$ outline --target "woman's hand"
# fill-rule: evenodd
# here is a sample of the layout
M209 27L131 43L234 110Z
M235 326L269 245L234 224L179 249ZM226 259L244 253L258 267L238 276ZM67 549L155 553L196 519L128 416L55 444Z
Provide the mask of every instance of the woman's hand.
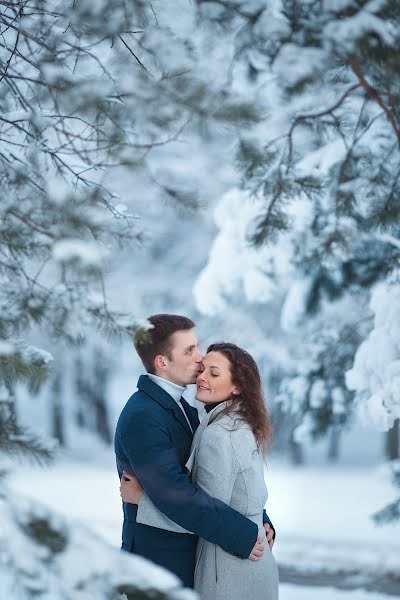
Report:
M129 503L134 504L138 504L141 497L143 493L143 489L138 479L134 476L130 474L123 470L123 475L121 479L120 486L120 495L123 501Z

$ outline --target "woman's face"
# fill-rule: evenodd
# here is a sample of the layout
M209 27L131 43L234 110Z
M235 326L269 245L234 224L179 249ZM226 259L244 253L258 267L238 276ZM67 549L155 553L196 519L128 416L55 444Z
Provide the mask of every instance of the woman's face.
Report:
M227 400L232 395L238 395L239 391L236 385L233 385L230 370L230 362L221 352L210 352L204 356L202 361L203 369L201 373L197 376L196 384L197 386L196 399L205 404L208 404Z

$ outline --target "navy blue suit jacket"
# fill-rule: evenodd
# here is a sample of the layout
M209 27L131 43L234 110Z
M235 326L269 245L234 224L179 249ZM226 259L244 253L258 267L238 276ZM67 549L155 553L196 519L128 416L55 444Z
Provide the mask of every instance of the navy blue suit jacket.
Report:
M115 433L115 450L119 477L124 470L137 476L150 499L168 517L195 535L174 533L136 523L137 506L129 503L123 503L124 517L122 548L146 557L174 572L183 579L186 585L192 585L196 541L199 536L242 558L248 557L256 541L258 530L257 525L225 504L210 496L189 481L185 467L190 452L193 435L180 408L172 397L147 376L143 374L138 381L138 391L131 396L121 413ZM182 398L182 404L194 432L199 424L197 411Z

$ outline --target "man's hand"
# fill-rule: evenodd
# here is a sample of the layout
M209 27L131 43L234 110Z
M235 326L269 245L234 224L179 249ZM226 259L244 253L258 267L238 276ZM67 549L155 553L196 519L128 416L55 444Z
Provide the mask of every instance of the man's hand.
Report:
M268 523L264 523L264 527L266 534L268 544L271 550L274 544L273 536L274 534L274 529Z
M141 497L143 493L143 489L138 479L134 476L124 471L121 479L120 486L120 495L123 501L129 503L134 504L138 504Z
M263 541L261 536L258 536L257 539L256 544L255 544L251 553L248 558L251 560L256 561L261 560L259 559L263 556L264 550Z

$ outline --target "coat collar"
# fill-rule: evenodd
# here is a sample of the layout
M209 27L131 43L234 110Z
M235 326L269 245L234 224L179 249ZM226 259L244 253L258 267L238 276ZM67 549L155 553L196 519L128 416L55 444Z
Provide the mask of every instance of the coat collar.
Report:
M207 426L217 419L218 415L227 407L228 401L219 403L209 411L203 418L194 436L192 444L191 451L189 458L185 466L190 473L192 473L194 466L199 444L203 433ZM231 412L235 412L239 409L235 409Z
M217 416L226 409L228 405L228 401L225 401L214 404L211 410L207 411L207 415L203 418L207 419L207 425L211 423L215 420L216 420ZM239 412L240 408L239 406L235 406L229 411L229 415L230 414Z
M165 391L176 401L180 401L181 397L186 390L188 386L182 386L164 378L155 375L150 373L147 373L148 378L154 382Z
M176 407L179 409L176 404L176 401L162 388L158 385L146 375L141 375L138 380L137 387L140 390L151 396L155 400L165 408L172 410Z
M185 429L188 434L192 437L192 432L181 409L173 398L169 394L146 375L140 375L137 385L137 388L150 396L159 404L165 408L172 411L175 416ZM197 410L193 409L182 397L181 402L187 416L194 432L198 425ZM196 414L196 418L193 412L194 410Z

